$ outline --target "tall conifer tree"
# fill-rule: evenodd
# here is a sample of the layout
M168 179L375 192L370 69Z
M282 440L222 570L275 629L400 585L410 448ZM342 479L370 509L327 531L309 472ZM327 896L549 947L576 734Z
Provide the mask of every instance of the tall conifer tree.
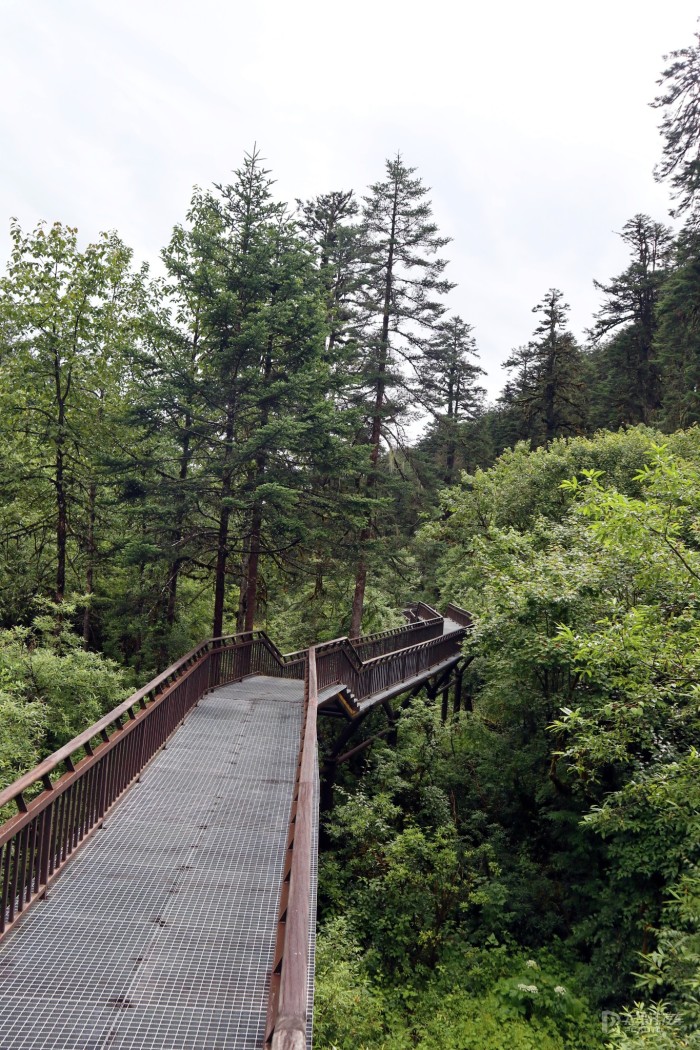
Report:
M503 367L518 370L510 394L511 401L521 413L528 429L528 435L534 444L549 444L555 437L582 432L585 413L584 404L582 355L572 335L567 329L568 304L563 301L563 293L553 287L533 309L533 313L540 314L540 320L528 345L514 352Z
M377 489L380 455L383 441L390 446L401 440L404 423L415 400L415 377L425 344L445 310L441 298L454 286L442 276L447 262L438 254L450 240L441 236L433 219L427 188L398 155L386 163L386 179L372 185L363 203L362 222L367 262L365 281L360 290L359 303L362 345L362 380L364 388L370 453L366 484L367 494L373 498ZM354 637L360 634L368 567L367 546L377 529L377 514L372 514L360 536L350 634Z
M457 452L465 422L475 419L483 405L484 389L478 383L478 377L486 373L474 362L478 355L472 326L456 315L437 325L434 337L426 344L418 370L422 404L434 417L433 442L443 457L443 480L448 486L455 482Z
M604 345L599 360L604 376L601 391L603 402L607 402L605 422L609 425L649 423L660 407L661 398L659 366L655 358L656 307L660 290L667 273L672 242L671 230L639 213L625 224L620 236L631 249L631 262L626 270L607 284L594 281L594 286L605 295L603 304L597 315L592 334L596 342L611 336Z

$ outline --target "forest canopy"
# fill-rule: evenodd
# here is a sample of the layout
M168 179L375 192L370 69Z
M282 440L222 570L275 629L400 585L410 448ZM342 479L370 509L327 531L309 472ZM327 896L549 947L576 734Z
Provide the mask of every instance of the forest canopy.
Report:
M375 742L345 765L323 819L315 1044L323 1050L499 1050L503 1048L693 1048L700 1044L700 313L699 38L669 57L656 101L664 144L658 172L675 193L677 229L639 212L618 232L629 256L622 273L591 275L601 300L584 340L574 337L564 290L544 287L521 345L510 348L502 394L487 402L474 325L450 311L449 235L435 222L428 187L398 153L363 194L345 187L292 203L276 199L273 177L257 148L246 154L230 181L194 191L163 252L159 275L140 265L115 231L83 246L77 230L58 221L28 230L11 221L12 252L0 286L0 779L6 785L203 638L265 627L283 649L397 625L406 601L456 602L474 617L464 645L466 708L447 716L424 694L398 712L391 734L377 732L379 713L362 724L360 740Z

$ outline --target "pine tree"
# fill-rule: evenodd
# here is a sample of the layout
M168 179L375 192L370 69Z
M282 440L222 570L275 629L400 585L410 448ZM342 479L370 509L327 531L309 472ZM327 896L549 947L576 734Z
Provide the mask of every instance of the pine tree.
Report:
M674 264L660 289L656 314L657 324L654 343L654 352L661 370L662 400L661 420L666 428L673 431L700 422L700 236L687 230L681 236L676 247Z
M432 444L443 460L443 479L446 486L455 483L457 451L465 436L465 423L476 418L483 406L484 390L478 383L478 376L486 374L472 359L479 357L472 326L456 315L437 325L435 336L425 346L418 369L422 404L434 417Z
M357 559L357 538L366 523L371 503L362 488L368 456L366 418L361 360L361 313L358 306L367 272L367 250L359 215L359 208L352 191L334 191L305 202L297 201L300 214L300 225L315 252L325 305L326 347L324 359L328 367L329 387L325 413L320 414L325 430L326 442L318 442L312 491L319 497L315 511L312 550L314 588L312 599L322 604L329 587L332 593L344 595L348 575L353 572Z
M518 350L504 363L504 367L518 370L510 394L511 404L517 407L528 430L528 436L535 445L548 444L556 437L578 433L584 428L585 416L583 385L583 362L582 355L572 335L566 328L569 305L563 301L563 293L552 287L541 302L533 308L533 312L543 315L527 346Z
M190 215L192 238L201 256L198 265L209 281L201 319L200 397L204 407L198 426L206 436L201 452L200 471L208 489L201 503L203 534L208 536L214 579L214 635L223 631L229 578L235 574L239 582L237 629L252 630L256 617L263 559L282 561L302 543L306 525L300 504L311 456L305 438L313 428L310 421L326 390L328 369L323 360L324 336L321 290L311 254L283 205L273 200L269 175L255 149L244 161L232 184L217 187L220 195L202 194Z
M356 303L364 272L363 265L364 257L362 231L357 219L359 208L352 191L333 191L304 202L297 200L300 216L300 226L316 253L320 279L324 292L327 335L327 357L334 368L354 353L357 336L357 318Z
M602 392L606 407L607 425L649 423L661 404L661 391L659 369L654 352L656 321L655 311L660 289L666 276L672 241L671 230L640 213L625 224L620 236L631 249L632 259L628 268L607 285L594 280L594 285L605 297L592 332L594 342L606 339L598 364L606 377Z
M203 319L208 347L205 378L210 433L207 475L217 480L211 494L211 517L216 520L215 541L213 634L218 637L223 631L227 580L230 570L232 516L241 509L235 493L238 485L255 474L256 463L243 453L240 438L251 434L247 418L251 402L257 403L268 357L268 334L262 315L270 299L271 231L282 213L282 206L272 200L270 172L263 168L259 153L255 148L236 172L236 182L218 186L219 198L207 193L205 200L207 219L202 227L200 211L192 217L199 222L196 231L211 277L211 290ZM247 571L250 537L240 519L237 550L240 560L240 595L248 594L249 581ZM219 224L210 220L213 213Z
M497 440L499 447L510 447L522 440L533 441L537 424L536 414L532 409L532 395L537 383L536 357L537 353L533 343L514 348L502 366L512 373L498 398L498 413L496 424L498 433Z
M145 586L151 622L148 632L155 651L147 657L163 667L192 642L184 622L179 624L183 580L188 577L206 578L206 533L198 513L207 487L201 468L201 454L210 434L205 422L206 404L201 380L207 351L203 319L211 294L211 276L196 237L213 215L200 194L194 194L190 217L199 209L201 213L190 229L178 224L161 255L168 275L153 303L142 343L131 355L129 405L123 420L129 439L114 467L124 477L121 494L128 542L128 563L133 567L143 561L148 567L148 576L125 572L122 584L124 604L141 602L128 588L133 587L141 594Z
M453 286L442 276L447 262L437 254L450 240L439 235L427 196L429 191L398 156L386 162L386 179L372 185L363 200L362 227L367 253L367 269L359 296L363 388L367 415L367 437L370 450L366 486L368 497L373 498L377 491L381 446L394 447L402 441L404 424L412 404L416 402L415 381L419 362L427 340L446 309L440 300ZM360 535L350 634L354 637L360 634L368 567L368 545L378 526L377 515L373 513Z
M698 207L698 196L700 189L700 33L695 32L695 45L673 52L663 59L671 61L657 82L662 91L650 105L662 111L660 130L665 141L662 158L655 170L657 181L668 180L677 205L672 215L677 216L685 215L689 226L696 227L700 218Z

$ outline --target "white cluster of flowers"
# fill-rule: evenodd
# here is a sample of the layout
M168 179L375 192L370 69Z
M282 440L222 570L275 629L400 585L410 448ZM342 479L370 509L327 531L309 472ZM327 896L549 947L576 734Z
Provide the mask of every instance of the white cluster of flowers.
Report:
M519 983L517 987L519 990L527 992L531 994L538 994L538 990L537 986L533 985L528 985L524 983Z

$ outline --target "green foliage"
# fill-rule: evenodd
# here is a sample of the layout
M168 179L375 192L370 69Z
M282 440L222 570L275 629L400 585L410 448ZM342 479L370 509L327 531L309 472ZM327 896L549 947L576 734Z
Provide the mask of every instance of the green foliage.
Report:
M527 439L537 445L548 444L558 436L581 432L584 426L586 412L583 391L583 362L581 352L566 327L569 305L563 301L563 293L552 287L532 311L542 315L529 343L515 350L503 365L515 374L507 385L500 399L504 406L508 406L515 421L517 437Z
M499 769L490 770L499 803L498 821L514 850L511 858L497 856L507 883L525 854L550 887L549 911L559 935L593 964L590 985L604 1001L621 1001L639 967L639 952L646 959L643 986L651 997L654 952L667 942L668 905L700 855L697 782L699 607L700 558L697 541L699 448L697 431L676 436L665 446L642 430L554 444L550 452L509 452L488 472L478 473L450 496L450 518L427 531L427 546L442 539L441 576L447 594L476 613L476 626L468 643L476 722L485 724ZM691 988L695 953L692 928L681 932L689 956L680 975L665 961L657 990L673 1003L688 1033L692 1029ZM535 932L521 917L509 930L519 938ZM476 765L480 775L489 765L483 750ZM558 473L566 465L572 469L568 480Z
M339 1050L356 1050L364 1046L379 1046L385 1033L384 1003L382 993L371 982L363 965L361 948L353 936L346 918L338 917L328 922L317 939L314 1002L315 1019L314 1028L314 1044L322 1048L335 1047Z
M695 422L699 417L697 164L692 155L698 47L675 53L661 81L666 147L662 169L692 220L672 252L669 230L640 214L621 231L632 253L628 269L605 285L589 353L574 343L561 291L552 288L536 307L538 327L506 364L514 373L496 407L482 408L473 329L458 317L445 321L445 247L421 181L398 155L358 206L350 190L321 195L293 215L277 200L257 149L245 157L231 184L193 192L190 209L163 252L166 279L153 283L114 233L80 249L76 231L59 223L26 233L13 221L11 257L0 290L0 637L0 783L7 783L113 706L127 691L127 677L107 655L145 680L212 630L219 631L264 625L284 650L347 633L362 620L366 633L397 625L405 599L456 600L476 618L465 647L465 710L445 722L423 696L398 715L396 748L378 712L361 729L385 738L344 766L321 863L323 927L318 956L317 1046L436 1050L595 1047L603 1039L591 1002L615 1014L604 1035L613 1048L697 1046L699 961L700 430L663 437L659 430ZM406 449L403 428L419 405L434 419L419 447ZM564 440L559 435L640 421L645 427ZM422 515L432 520L409 541Z
M637 1001L632 1007L625 1008L620 1012L610 1012L604 1016L606 1031L610 1038L605 1045L607 1050L697 1050L700 1044L697 1031L688 1033L681 1028L679 1016L663 1002L647 1004Z
M425 528L416 549L427 574L437 572L444 595L471 609L476 625L465 645L470 710L442 723L435 707L415 699L399 720L397 749L379 743L361 757L362 788L347 773L328 827L332 846L322 860L323 914L342 916L353 959L352 988L363 987L368 1012L384 1029L347 1035L336 1013L327 1045L388 1047L582 1046L692 1046L698 1026L697 866L700 861L700 813L698 739L700 568L700 434L676 434L665 446L652 431L641 429L553 443L549 451L517 448L446 495L443 519ZM469 978L456 976L467 952L500 961L475 995ZM593 1000L606 1012L606 1033L588 1005ZM438 1000L435 989L447 971L453 982Z
M604 294L603 304L597 315L592 334L595 340L607 338L595 360L598 376L596 415L599 422L610 427L626 423L649 422L662 403L659 367L655 352L654 341L657 325L656 306L667 272L672 241L671 230L641 213L626 222L619 236L630 247L631 261L626 270L606 285L595 280L595 287Z
M49 611L36 618L33 629L17 629L0 632L0 787L10 783L44 757L72 738L116 705L128 693L126 677L116 664L97 654L85 650L72 633ZM76 608L62 605L61 616L67 615Z
M700 366L698 312L700 281L700 242L696 234L687 231L676 246L675 264L661 289L657 312L657 329L654 349L661 368L663 395L662 417L665 430L672 431L680 427L687 427L700 421Z
M601 1026L584 1000L566 987L552 960L544 956L539 961L501 947L463 949L452 953L431 971L416 978L406 974L395 987L370 976L362 950L346 919L334 919L326 923L318 937L314 1035L314 1044L322 1050L434 1050L538 1050L559 1050L588 1050L603 1045Z
M38 762L47 727L48 712L40 701L28 701L14 693L19 693L18 683L7 666L3 666L2 671L3 688L0 694L0 786L6 786Z
M347 635L349 627L349 609L352 596L352 582L349 577L328 573L310 589L297 588L280 591L273 607L268 605L266 618L261 624L282 651L294 651L312 644ZM362 632L369 634L404 625L406 620L397 610L397 602L384 588L385 580L379 579L380 586L368 586L366 590Z

